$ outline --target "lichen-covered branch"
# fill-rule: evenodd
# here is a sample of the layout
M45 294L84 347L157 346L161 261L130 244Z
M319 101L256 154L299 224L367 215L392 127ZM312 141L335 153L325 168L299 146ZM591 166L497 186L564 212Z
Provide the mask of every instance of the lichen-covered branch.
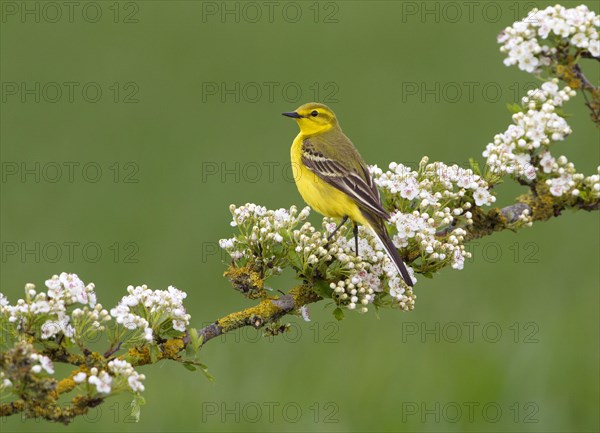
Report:
M271 323L275 323L287 314L296 314L300 308L307 305L318 301L322 299L312 288L306 285L300 285L291 289L288 294L277 297L265 299L257 305L235 313L231 313L203 328L198 330L198 334L202 337L204 343L222 334L233 331L242 327L251 326L257 329ZM240 273L248 272L248 270L235 270ZM186 337L185 342L189 343L189 337Z
M9 376L11 381L22 385L19 389L19 398L8 403L0 403L0 416L7 416L22 412L26 417L35 418L40 418L51 421L67 424L77 416L86 414L88 410L102 403L103 399L98 397L90 398L80 395L73 398L68 406L61 405L58 401L60 396L73 390L75 385L71 377L58 381L49 377L39 376L38 370L54 371L51 364L34 351L33 345L22 340L8 351L0 353L0 366L3 372L5 382ZM41 361L38 365L35 361Z

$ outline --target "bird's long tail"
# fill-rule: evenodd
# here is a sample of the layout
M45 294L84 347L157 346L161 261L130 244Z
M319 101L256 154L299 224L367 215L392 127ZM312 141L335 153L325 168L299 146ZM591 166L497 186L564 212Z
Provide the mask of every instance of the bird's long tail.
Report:
M378 224L371 225L371 228L376 235L381 241L388 255L402 277L403 279L409 287L413 287L413 281L402 259L388 233L383 221Z

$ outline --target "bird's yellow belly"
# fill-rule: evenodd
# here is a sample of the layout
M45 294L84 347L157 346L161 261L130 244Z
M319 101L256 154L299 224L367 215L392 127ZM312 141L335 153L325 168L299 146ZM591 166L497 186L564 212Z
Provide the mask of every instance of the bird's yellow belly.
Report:
M347 215L353 220L362 224L367 224L359 208L353 200L346 194L324 181L311 171L303 164L301 159L302 151L302 137L298 136L294 141L292 146L291 153L292 167L294 179L297 187L302 197L307 204L322 215L335 218L341 218Z

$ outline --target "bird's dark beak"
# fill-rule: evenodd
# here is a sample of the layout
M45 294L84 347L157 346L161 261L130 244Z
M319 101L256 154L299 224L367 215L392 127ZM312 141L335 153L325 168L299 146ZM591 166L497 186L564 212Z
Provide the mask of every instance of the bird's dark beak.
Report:
M281 115L293 118L303 118L303 116L302 116L296 112L285 112Z

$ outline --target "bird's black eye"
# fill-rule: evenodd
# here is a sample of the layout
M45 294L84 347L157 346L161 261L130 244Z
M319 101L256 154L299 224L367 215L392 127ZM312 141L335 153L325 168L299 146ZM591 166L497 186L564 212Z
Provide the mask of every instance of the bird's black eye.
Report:
M311 114L311 116L315 117L319 115L317 114L319 114L317 110L313 110L310 114Z

